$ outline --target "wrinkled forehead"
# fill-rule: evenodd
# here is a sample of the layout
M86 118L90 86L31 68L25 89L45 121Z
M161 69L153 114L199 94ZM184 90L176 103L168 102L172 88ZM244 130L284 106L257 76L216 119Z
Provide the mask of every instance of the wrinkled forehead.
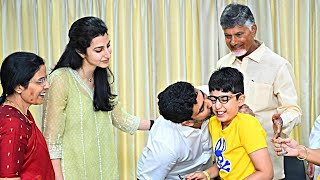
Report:
M243 32L252 31L246 26L233 26L235 27L227 28L223 29L224 33L227 34L235 34Z

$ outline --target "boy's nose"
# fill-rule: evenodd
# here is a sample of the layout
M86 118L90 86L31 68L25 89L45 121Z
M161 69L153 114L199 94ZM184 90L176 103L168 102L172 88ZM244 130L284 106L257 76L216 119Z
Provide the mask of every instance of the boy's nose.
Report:
M218 100L217 100L215 104L215 107L216 109L220 109L222 106L221 102Z

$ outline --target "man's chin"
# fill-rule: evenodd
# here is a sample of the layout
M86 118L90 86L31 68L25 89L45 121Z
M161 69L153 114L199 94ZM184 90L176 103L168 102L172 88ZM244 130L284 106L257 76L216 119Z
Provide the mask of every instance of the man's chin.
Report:
M231 52L237 57L240 57L245 55L247 52L246 50L236 50L234 51Z

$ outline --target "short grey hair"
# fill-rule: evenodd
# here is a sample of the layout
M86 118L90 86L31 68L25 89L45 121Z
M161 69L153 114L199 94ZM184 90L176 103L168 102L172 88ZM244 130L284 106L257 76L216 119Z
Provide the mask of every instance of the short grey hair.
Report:
M251 31L252 25L256 24L255 23L255 20L253 15L249 7L244 5L233 3L228 5L227 5L222 13L221 17L220 18L220 24L222 28L223 29L232 28L236 26L245 26L249 28Z

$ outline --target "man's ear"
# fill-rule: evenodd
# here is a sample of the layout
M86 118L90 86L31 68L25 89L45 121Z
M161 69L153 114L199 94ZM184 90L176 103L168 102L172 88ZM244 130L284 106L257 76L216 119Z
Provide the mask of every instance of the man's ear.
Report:
M81 51L77 50L76 51L82 59L85 58L85 55L80 52Z
M241 107L245 102L245 95L243 94L241 94L238 99L238 107Z
M194 122L190 120L185 120L187 121L184 121L180 124L184 126L189 126L190 127L194 126Z
M252 28L251 31L254 37L256 36L257 28L256 24L253 24L251 28Z

